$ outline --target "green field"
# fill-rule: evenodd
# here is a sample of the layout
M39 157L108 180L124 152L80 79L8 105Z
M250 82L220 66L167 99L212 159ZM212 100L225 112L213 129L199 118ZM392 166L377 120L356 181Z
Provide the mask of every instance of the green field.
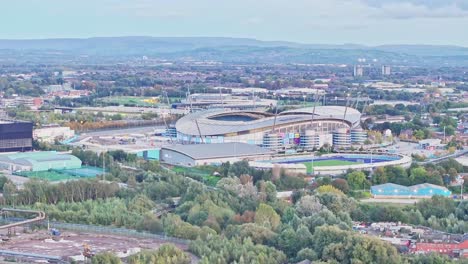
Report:
M319 161L310 162L306 162L302 163L306 166L307 170L307 173L312 173L313 171L313 167L333 166L339 166L350 165L361 164L360 162L356 162L337 160L321 160Z
M212 171L195 168L181 167L177 166L172 168L172 172L173 171L180 174L185 174L185 176L196 179L197 180L205 182L208 185L212 186L216 186L217 183L220 179L220 177L214 176L212 175Z
M109 97L105 97L100 100L103 102L113 104L132 106L149 107L159 105L159 101L157 98L153 97L148 97L126 96L111 96Z

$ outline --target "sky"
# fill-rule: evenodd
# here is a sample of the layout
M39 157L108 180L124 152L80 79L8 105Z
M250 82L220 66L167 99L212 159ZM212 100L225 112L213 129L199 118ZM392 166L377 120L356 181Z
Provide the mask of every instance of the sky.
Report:
M352 43L370 45L393 44L436 44L468 46L468 0L0 0L0 39L73 38L116 36L197 37L205 36L216 37L245 37L263 40L278 40L318 44L337 44Z

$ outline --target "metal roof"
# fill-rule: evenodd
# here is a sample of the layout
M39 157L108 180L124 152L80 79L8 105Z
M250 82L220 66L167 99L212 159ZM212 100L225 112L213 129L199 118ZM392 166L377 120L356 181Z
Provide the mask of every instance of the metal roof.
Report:
M209 119L210 117L226 113L232 114L235 113L253 113L264 114L264 112L246 111L231 111L227 112L223 110L216 109L192 113L185 116L178 120L176 124L176 128L178 132L188 135L199 135L197 123L201 134L206 136L215 135L221 135L238 132L264 128L273 126L274 122L274 115L267 116L257 119L249 121L226 121ZM353 127L359 125L361 113L358 110L348 107L346 111L346 118L344 115L345 111L345 107L339 106L319 106L315 108L314 121L327 120L341 120L348 123ZM279 114L276 119L276 124L279 128L282 125L287 125L292 123L303 122L312 120L313 107L294 110L286 111Z
M451 193L446 187L440 186L428 183L419 184L411 186L404 186L396 184L390 183L384 183L386 184L376 185L371 187L371 192L375 195L406 195L423 196L438 195L449 196Z
M0 162L11 163L22 165L33 166L37 164L43 163L47 163L65 161L71 161L82 162L78 158L72 155L68 154L63 154L53 151L41 151L37 152L26 152L10 154L4 154L0 155Z
M195 160L202 159L208 159L219 158L251 156L263 155L267 155L272 154L272 151L262 148L258 146L244 143L220 143L216 144L206 144L184 145L174 145L162 147L160 151L168 150L178 152L185 155L190 157ZM162 160L164 158L161 156Z

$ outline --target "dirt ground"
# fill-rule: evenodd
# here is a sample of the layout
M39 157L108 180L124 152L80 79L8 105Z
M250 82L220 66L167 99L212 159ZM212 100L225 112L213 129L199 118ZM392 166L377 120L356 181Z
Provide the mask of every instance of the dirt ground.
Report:
M3 229L0 233L2 240L0 243L0 248L4 250L45 255L62 257L64 259L73 259L77 261L85 260L82 254L85 245L88 245L93 253L106 252L112 252L122 258L137 253L143 249L156 249L167 242L163 240L140 238L112 235L108 235L63 231L59 238L54 239L44 230L36 231L29 233L22 232L21 228L17 228L16 235L11 237L8 241L4 241L6 237L6 233ZM176 244L176 246L183 250L187 250L187 245L181 244ZM191 255L194 264L197 262L195 256Z

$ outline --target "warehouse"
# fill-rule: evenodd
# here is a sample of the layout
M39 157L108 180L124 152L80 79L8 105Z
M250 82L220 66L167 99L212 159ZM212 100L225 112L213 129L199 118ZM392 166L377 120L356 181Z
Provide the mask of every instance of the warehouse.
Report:
M33 124L30 122L0 120L0 152L32 151L32 138Z
M6 154L0 155L0 168L14 172L19 171L44 171L51 170L74 169L80 169L82 164L81 160L74 156L69 154L63 154L52 151L49 152L30 152L22 153Z
M404 186L396 184L390 183L378 185L371 187L371 192L374 198L429 198L435 195L438 195L447 197L451 195L451 192L445 187L427 183L410 186Z
M208 144L186 145L175 145L162 147L160 151L160 161L167 164L185 166L218 165L227 162L235 162L243 160L270 159L272 151L256 146L243 143L221 143L219 144Z

